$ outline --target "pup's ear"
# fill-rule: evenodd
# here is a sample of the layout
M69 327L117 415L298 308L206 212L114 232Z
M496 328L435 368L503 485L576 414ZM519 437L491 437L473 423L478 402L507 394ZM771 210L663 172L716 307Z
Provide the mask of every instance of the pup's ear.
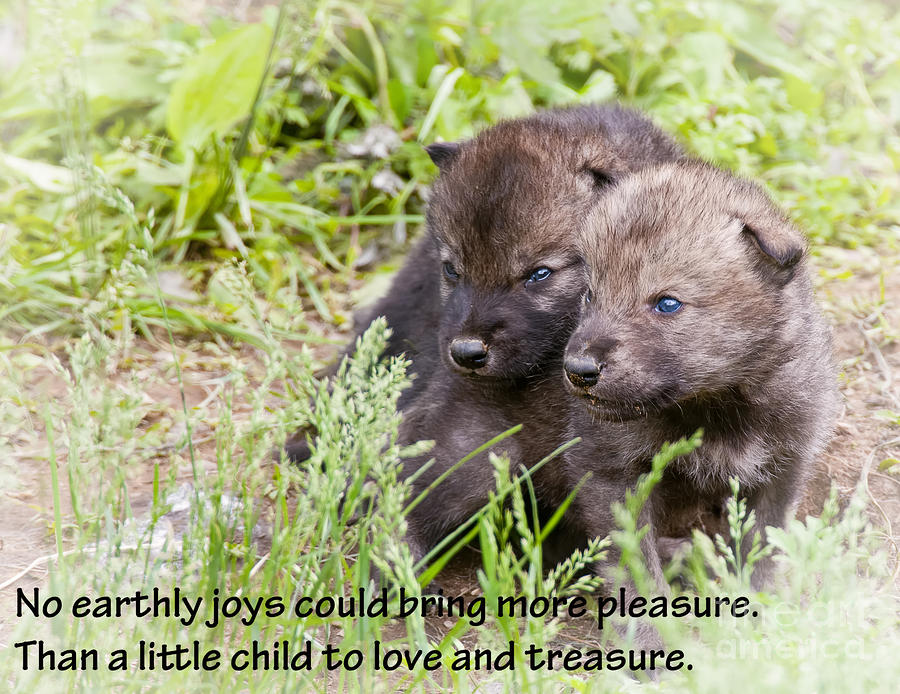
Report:
M758 268L763 276L769 278L780 286L784 286L793 278L796 266L803 257L805 250L805 240L800 231L792 224L774 211L766 210L761 215L740 215L739 219L742 225L740 234L749 240L757 257Z
M617 179L613 172L594 166L586 166L585 171L591 175L593 179L595 187L598 189L605 189L615 185Z
M434 143L425 147L425 150L433 161L438 167L442 172L450 163L456 159L461 148L461 144L457 142L442 142L438 143Z

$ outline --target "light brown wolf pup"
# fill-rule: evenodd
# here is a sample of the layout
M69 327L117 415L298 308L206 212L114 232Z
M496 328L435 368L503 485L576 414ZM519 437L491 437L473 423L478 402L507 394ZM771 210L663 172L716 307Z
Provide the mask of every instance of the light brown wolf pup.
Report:
M729 478L736 477L760 528L783 525L804 489L813 461L826 443L838 406L829 332L816 305L807 269L804 238L758 186L700 162L679 162L650 167L621 181L600 203L585 226L581 246L590 277L579 324L568 343L564 360L566 383L582 404L572 412L572 434L585 426L585 411L594 422L597 435L585 437L589 445L572 448L565 463L573 480L590 470L598 480L641 473L662 444L703 429L703 443L695 452L671 463L648 511L657 535L666 534L671 521L687 508L714 505L729 495ZM589 534L606 534L609 518L595 509L608 507L609 483L581 492L574 513ZM771 567L765 561L754 575L754 586L764 583Z

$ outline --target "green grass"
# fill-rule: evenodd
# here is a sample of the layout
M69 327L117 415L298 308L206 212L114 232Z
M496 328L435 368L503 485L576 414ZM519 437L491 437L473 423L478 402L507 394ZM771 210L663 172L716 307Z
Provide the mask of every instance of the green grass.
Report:
M355 261L372 248L393 249L422 221L423 189L435 171L419 143L470 136L484 125L543 106L614 98L645 109L701 156L766 181L817 242L846 245L897 240L899 140L897 136L898 17L876 2L618 3L601 9L563 1L548 18L542 2L487 3L291 2L262 11L259 23L241 26L220 18L199 26L177 19L173 7L154 1L116 13L106 2L51 2L13 4L3 12L9 27L31 26L22 63L2 76L0 178L4 292L2 317L30 332L79 330L81 314L126 259L148 268L132 249L144 249L158 266L176 271L197 294L197 301L173 300L173 327L189 332L210 331L243 340L251 336L209 280L229 258L247 261L262 308L273 317L296 315L295 297L301 292L310 317L291 326L272 321L284 337L307 335L315 321L346 321L345 288ZM121 305L144 331L161 324L152 286L138 278Z
M139 424L152 408L141 396L153 384L120 367L117 388L108 387L108 365L122 362L113 342L99 334L79 340L71 350L69 391L48 405L47 421L64 422L87 400L92 406L65 426L70 454L68 485L78 505L61 528L62 484L53 480L54 529L68 550L53 566L43 595L58 595L68 611L78 596L127 595L156 588L170 595L176 586L190 597L243 596L253 601L278 595L290 605L301 597L354 596L376 566L409 596L422 591L408 548L397 539L407 501L405 484L398 482L398 463L407 452L396 446L398 418L393 407L404 379L402 362L378 363L384 324L372 328L329 392L315 385L308 355L287 352L272 338L257 382L239 366L221 386L211 410L186 409L189 432L215 420L215 457L202 456L185 440L167 455L160 455L155 433ZM619 671L589 675L528 669L470 674L449 669L459 648L505 648L510 640L521 664L529 646L584 648L601 634L583 623L499 615L492 608L498 597L573 596L597 584L578 572L604 552L607 541L598 542L545 577L539 570L542 550L527 509L528 485L510 478L508 461L496 459L497 496L474 521L483 554L477 582L485 601L484 623L463 616L430 624L418 613L397 624L381 616L362 618L261 616L246 627L232 618L210 628L199 620L186 627L174 619L40 617L20 619L9 643L43 637L49 647L95 647L103 657L122 647L134 654L140 641L190 645L194 640L230 655L258 641L267 647L286 640L293 654L309 641L316 653L331 644L345 653L357 648L367 655L359 671L329 673L318 656L309 671L181 672L21 672L20 654L5 651L1 675L19 692L55 689L137 691L160 684L177 689L235 687L249 691L367 690L399 682L402 688L450 687L467 692L480 681L496 681L510 691L567 687L580 691L619 691L639 686ZM694 669L663 678L666 689L691 692L728 690L730 683L763 678L774 691L794 691L799 681L817 691L889 691L898 673L893 651L898 629L888 553L866 519L862 490L842 514L833 495L821 517L794 522L784 531L770 533L788 579L775 593L755 594L748 588L748 573L715 550L711 539L698 533L682 571L688 582L687 595L750 597L757 619L655 620L666 643L683 650ZM375 672L371 656L375 640L390 647L441 651L439 669ZM636 513L654 481L650 480L616 512L623 529L614 536L639 584L647 580L640 559ZM300 467L273 462L270 453L295 427L313 418L320 430L320 445L309 463ZM138 513L129 503L129 481L148 457L157 459L150 497ZM273 407L272 383L293 382L296 394ZM659 456L653 469L697 443L685 443ZM733 526L741 527L741 504L730 508ZM51 460L65 441L52 437ZM237 417L233 407L242 401L251 405ZM391 614L400 607L392 591Z
M353 595L377 569L413 595L431 578L398 540L409 500L397 466L408 451L398 446L396 400L405 379L402 362L379 362L384 326L370 330L330 391L313 377L322 354L310 348L333 341L350 319L349 293L363 270L373 286L421 225L427 185L436 173L421 144L469 136L485 125L544 106L615 99L642 108L702 157L763 181L811 236L813 251L862 246L896 254L898 237L900 18L885 4L874 2L625 2L608 4L516 2L289 2L266 8L249 24L215 16L187 17L175 4L47 1L3 5L0 22L23 40L21 61L0 76L0 484L15 492L26 486L20 467L48 473L50 494L23 511L22 522L47 522L46 590L70 605L76 596L179 589L193 597ZM542 530L529 523L527 475L513 480L507 462L495 459L497 497L440 551L478 537L483 555L476 581L488 607L483 626L468 620L260 616L251 625L185 626L172 619L21 618L5 645L41 636L58 647L135 648L139 641L201 644L231 653L257 642L370 651L374 642L441 653L439 670L376 671L368 656L358 671L329 670L318 656L308 672L25 672L11 648L0 654L0 678L13 691L142 691L153 688L266 691L476 690L492 682L509 691L732 691L738 686L778 691L891 691L898 680L896 569L882 535L866 521L864 488L851 500L831 499L822 514L769 534L788 579L772 593L752 594L747 571L723 544L698 533L680 567L688 596L752 596L758 619L660 620L658 631L694 665L646 686L619 672L514 671L467 673L450 670L461 647L513 648L520 663L528 645L582 647L599 633L577 622L501 616L490 608L498 596L574 596L597 585L581 572L607 549L604 537L548 574L540 574ZM271 459L289 433L314 422L321 436L313 460L299 468ZM636 512L645 488L618 510L624 563L641 583ZM879 313L871 339L886 345L897 333ZM730 518L736 531L746 522L736 501Z

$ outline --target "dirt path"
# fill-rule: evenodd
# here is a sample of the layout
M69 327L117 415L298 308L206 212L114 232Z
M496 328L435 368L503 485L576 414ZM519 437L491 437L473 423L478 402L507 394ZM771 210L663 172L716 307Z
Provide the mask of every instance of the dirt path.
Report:
M833 479L844 497L853 490L862 473L867 473L874 518L883 527L895 558L900 537L900 475L891 475L878 469L880 462L891 458L900 459L900 427L896 426L900 407L900 260L895 256L882 257L867 248L863 251L831 251L832 260L843 272L825 271L830 277L819 289L819 298L834 327L835 357L841 369L840 382L845 408L828 449L820 462L818 473L800 512L818 512ZM832 276L852 272L848 278Z

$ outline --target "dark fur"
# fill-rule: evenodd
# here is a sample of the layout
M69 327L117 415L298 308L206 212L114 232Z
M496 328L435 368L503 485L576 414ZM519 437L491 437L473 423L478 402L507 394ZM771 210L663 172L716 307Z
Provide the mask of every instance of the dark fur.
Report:
M467 142L430 151L442 170L429 200L426 233L395 280L389 295L375 306L370 315L385 314L394 331L388 354L407 353L417 380L401 401L405 416L401 434L404 441L435 439L435 464L414 482L414 495L472 450L513 425L525 423L524 430L494 449L508 453L514 469L531 466L566 440L562 413L568 397L559 379L563 349L575 325L587 277L577 247L581 224L621 177L650 163L679 160L684 155L674 143L638 113L615 107L585 107L543 112L529 118L499 124ZM416 556L421 556L438 540L486 502L495 482L485 453L449 477L408 519L408 540ZM535 489L542 508L552 509L565 498L565 485L556 460L535 475ZM450 355L450 343L456 338L473 338L487 345L486 364L475 370L460 367ZM543 281L526 284L527 277L538 267L548 267L553 273ZM407 474L420 468L426 457L406 463ZM441 270L444 263L451 263L459 277L449 277Z
M467 142L433 145L429 149L441 170L430 194L425 235L414 246L386 296L361 317L360 333L374 316L385 315L393 332L385 355L404 354L413 361L414 385L401 397L401 409L425 389L432 374L442 374L441 363L449 369L461 371L448 354L449 342L456 337L478 337L488 345L487 365L475 371L462 371L468 376L499 386L520 387L523 380L539 375L549 362L557 359L572 328L583 280L575 243L580 223L603 193L623 174L653 162L679 159L683 154L676 144L638 113L622 108L590 106L541 112L528 118L500 123ZM525 289L528 272L545 265L554 271L549 279ZM453 283L442 273L442 263L451 262L461 274Z
M566 349L566 372L577 372L579 361L587 359L601 367L595 385L580 383L576 373L565 381L584 406L572 412L573 428L584 427L585 410L596 423L591 446L578 447L565 460L571 481L592 470L596 479L620 471L633 477L645 469L662 444L704 428L702 447L671 464L650 508L655 532L665 535L685 509L715 505L729 494L728 479L736 476L760 527L783 525L805 485L814 458L822 449L837 411L837 400L829 333L817 309L806 267L804 237L775 207L759 187L699 162L655 166L624 181L597 207L582 237L582 250L590 269L590 297ZM593 523L593 509L608 507L608 483L581 493L578 503L589 534L603 534L609 527ZM675 313L661 314L652 309L663 295L677 298L685 304ZM754 576L756 586L765 581L768 565Z
M389 356L404 354L411 359L415 382L400 398L404 414L401 441L435 439L434 464L413 481L413 498L465 455L511 426L524 423L525 429L492 449L509 456L514 472L533 465L570 438L565 417L570 397L561 380L563 349L575 325L587 279L577 246L581 227L591 211L628 173L658 162L683 160L684 154L672 141L638 113L614 107L583 107L545 112L526 119L502 123L467 142L428 148L441 170L429 203L425 235L414 247L386 296L360 317L360 333L374 316L385 315L393 331L387 350ZM408 516L407 540L415 557L422 558L433 545L487 502L495 481L486 454L481 454L453 474ZM560 457L548 463L532 480L543 517L557 508L572 488ZM586 526L577 519L543 548L550 561L565 556L597 527L612 528L608 502L592 514L593 525ZM478 370L461 369L449 355L449 343L456 337L476 337L489 346L487 364ZM618 470L593 483L593 493L605 488L608 499L621 499L636 476ZM545 281L525 286L529 272L544 266L554 271ZM420 471L427 456L405 462L405 475ZM453 279L442 273L442 263L451 261L460 277Z
M419 398L435 377L441 381L434 390L448 390L457 373L481 384L465 394L470 402L490 401L489 390L507 391L506 402L521 398L521 388L532 388L548 373L558 373L562 350L573 328L584 283L583 269L575 249L580 224L596 202L624 174L653 162L682 159L681 148L639 113L614 106L588 106L542 112L527 118L503 122L466 142L431 145L428 149L441 171L432 189L424 236L414 245L386 296L358 316L358 334L364 332L373 317L384 315L393 331L384 356L407 356L414 384L402 394L398 406L405 411L418 399L428 411L428 399ZM465 373L448 355L448 344L456 337L477 337L489 345L486 367ZM417 415L418 426L406 428L410 437L436 438L446 416L438 413L431 416ZM544 282L525 288L523 275L544 264L555 272ZM304 435L287 444L288 456L302 461L310 454ZM473 435L470 448L454 447L441 453L441 458L460 457L482 442ZM462 274L454 284L442 272L442 262L451 260Z
M420 475L413 483L413 497L417 496L451 466L484 443L517 424L526 423L521 431L490 448L494 454L508 454L513 474L519 475L522 467L530 468L564 442L565 431L557 417L535 417L535 413L547 409L559 411L569 397L559 380L546 381L533 391L522 392L517 400L508 399L506 392L486 391L477 382L461 377L449 379L432 379L427 390L407 414L402 424L401 437L409 441L430 438L436 440L432 453L405 463L405 473L420 471ZM488 501L490 491L495 488L493 469L485 452L468 461L452 474L408 515L407 541L415 558L421 558L449 532L468 519ZM558 457L546 464L533 475L532 481L546 521L547 514L562 503L567 493L566 479L561 473L562 458ZM554 536L555 546L545 546L545 555L550 562L562 559L584 541L582 536L561 532ZM436 459L431 466L421 472L421 465L432 456Z
M655 162L674 161L685 156L677 144L638 112L615 106L584 106L540 112L530 117L500 123L466 142L430 145L427 149L441 171L431 191L425 233L414 245L386 295L357 317L359 336L375 316L385 316L392 331L384 356L405 355L411 362L412 386L403 392L398 405L403 411L427 389L432 378L447 380L454 371L484 384L470 396L482 400L490 387L509 391L508 399L520 398L519 390L549 371L557 373L562 350L574 325L584 281L583 269L575 248L580 224L598 200L626 173ZM456 337L478 338L488 346L487 365L475 371L462 370L448 355L448 344ZM286 451L293 460L305 460L310 453L304 434L287 444ZM545 264L554 272L548 280L525 289L525 274ZM424 439L436 438L441 416L423 424L414 431ZM452 262L461 273L458 281L451 283L441 270L444 261ZM469 451L455 448L442 455L463 455Z

